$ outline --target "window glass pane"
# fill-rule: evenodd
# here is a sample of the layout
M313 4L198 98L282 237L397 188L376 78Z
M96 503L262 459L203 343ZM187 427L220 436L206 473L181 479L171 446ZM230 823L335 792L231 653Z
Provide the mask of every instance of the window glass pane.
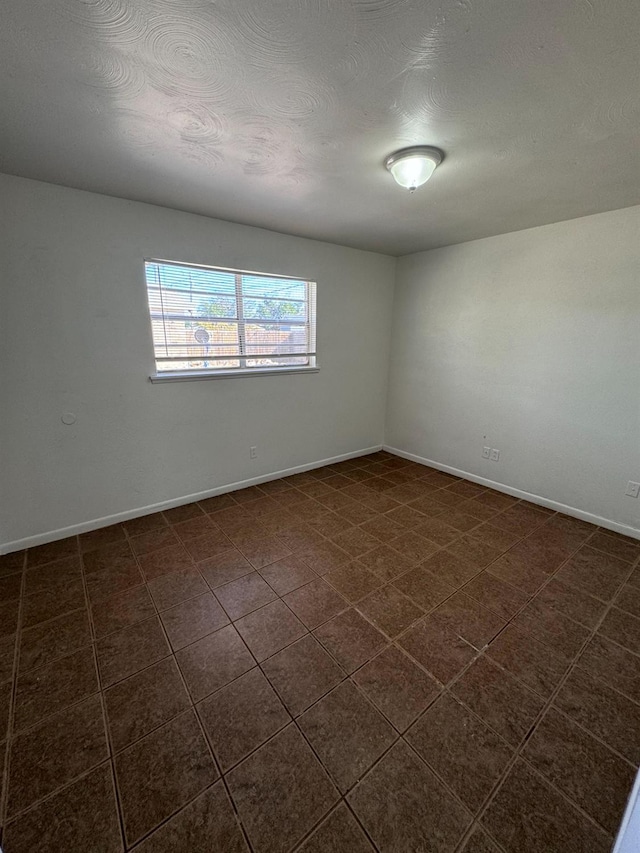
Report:
M158 371L175 371L259 368L310 364L309 354L315 346L315 284L299 280L281 279L232 271L183 266L166 262L148 261L145 266L153 343Z

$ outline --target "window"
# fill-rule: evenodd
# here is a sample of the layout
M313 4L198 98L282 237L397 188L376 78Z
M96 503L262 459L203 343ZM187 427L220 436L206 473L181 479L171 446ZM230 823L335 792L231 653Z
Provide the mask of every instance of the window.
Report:
M214 376L244 375L316 369L315 325L316 307L316 284L312 281L241 271L182 264L148 259L144 264L157 374L151 379L206 378Z

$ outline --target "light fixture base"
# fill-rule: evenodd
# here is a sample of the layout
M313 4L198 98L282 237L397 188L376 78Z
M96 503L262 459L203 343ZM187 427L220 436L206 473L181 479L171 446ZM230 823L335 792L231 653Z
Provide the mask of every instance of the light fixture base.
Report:
M430 146L411 146L394 152L385 159L384 164L387 169L392 175L398 184L412 192L430 178L434 170L444 160L444 154L440 149Z

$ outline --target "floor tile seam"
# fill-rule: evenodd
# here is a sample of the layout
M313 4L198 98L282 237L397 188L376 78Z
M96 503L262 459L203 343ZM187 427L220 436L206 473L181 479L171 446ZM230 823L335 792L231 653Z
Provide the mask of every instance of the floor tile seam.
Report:
M175 654L172 650L171 654L161 660L172 658L175 665L186 696L190 706L183 709L175 715L170 720L166 720L158 726L153 728L153 732L157 731L168 723L173 721L179 716L191 712L195 719L218 777L209 785L202 789L179 808L171 813L167 818L157 825L144 836L146 838L170 820L184 808L192 802L206 790L217 782L223 779L223 774L215 756L196 707ZM118 804L118 810L122 820L121 828L125 851L142 842L143 837L138 839L130 846L127 841L124 820L124 811L118 779L115 757L119 755L135 743L139 743L152 732L146 732L143 736L116 753L113 760L116 797ZM166 630L160 618L160 625L169 649L172 649ZM227 795L232 802L227 785L223 782ZM148 667L154 666L158 661ZM132 675L137 675L139 671Z
M11 685L11 694L7 727L5 733L6 740L3 747L4 751L4 759L3 774L0 780L0 827L4 827L8 817L9 789L10 773L14 721L17 697L20 651L22 636L22 616L24 596L24 592L26 585L26 572L24 568L26 566L27 552L26 549L23 560L23 568L14 643Z
M304 846L309 840L324 821L329 819L338 809L340 806L344 805L351 816L356 822L362 832L371 845L373 850L377 853L379 849L364 827L344 796L341 796L337 803L315 823L311 829L298 841L293 846L288 853L303 853Z
M526 745L544 718L575 668L582 653L595 634L609 607L596 625L596 626L586 638L579 653L574 658L571 664L563 675L538 714L528 731L521 740L514 753L500 777L487 797L476 819L480 821L501 789L512 768L520 757ZM563 798L573 804L573 800L562 793ZM574 804L576 808L582 811L578 805ZM628 575L629 577L634 569L631 569ZM595 823L591 817L590 822Z
M124 821L124 816L120 800L115 769L114 754L108 718L100 668L98 658L96 633L93 618L93 613L90 603L87 579L84 570L84 563L81 559L81 571L90 635L92 639L91 647L101 710L104 733L111 770L114 797L121 841L126 849L126 839Z
M640 764L635 764L627 757L620 752L613 746L604 741L599 735L591 731L583 724L572 717L560 707L554 705L545 712L545 718L551 710L552 711L571 723L574 726L579 729L614 755L624 763L634 770L637 774L640 768Z
M45 795L40 797L31 803L26 807L6 817L4 827L5 831L9 826L22 818L86 778L96 771L104 767L111 767L113 773L113 761L111 757L107 756L89 768L83 771Z
M32 551L41 546L35 545L24 549L25 553L23 570L25 571L44 567L61 559L65 559L65 557L57 557L52 560L48 560L41 563L37 563L34 565L29 565L29 552ZM52 544L57 541L64 541L62 540L72 538L76 540L76 554L67 556L81 556L81 553L79 543L79 534L73 534L69 537L63 537L63 539L56 540L52 540L52 542L42 544Z

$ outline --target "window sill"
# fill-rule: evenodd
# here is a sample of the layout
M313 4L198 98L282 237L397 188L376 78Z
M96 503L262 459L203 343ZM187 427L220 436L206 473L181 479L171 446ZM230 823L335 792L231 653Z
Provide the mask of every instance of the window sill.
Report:
M298 367L234 369L230 370L175 372L156 373L149 376L151 383L159 383L180 381L213 380L262 376L269 376L286 374L315 373L319 372L319 366L302 366Z

